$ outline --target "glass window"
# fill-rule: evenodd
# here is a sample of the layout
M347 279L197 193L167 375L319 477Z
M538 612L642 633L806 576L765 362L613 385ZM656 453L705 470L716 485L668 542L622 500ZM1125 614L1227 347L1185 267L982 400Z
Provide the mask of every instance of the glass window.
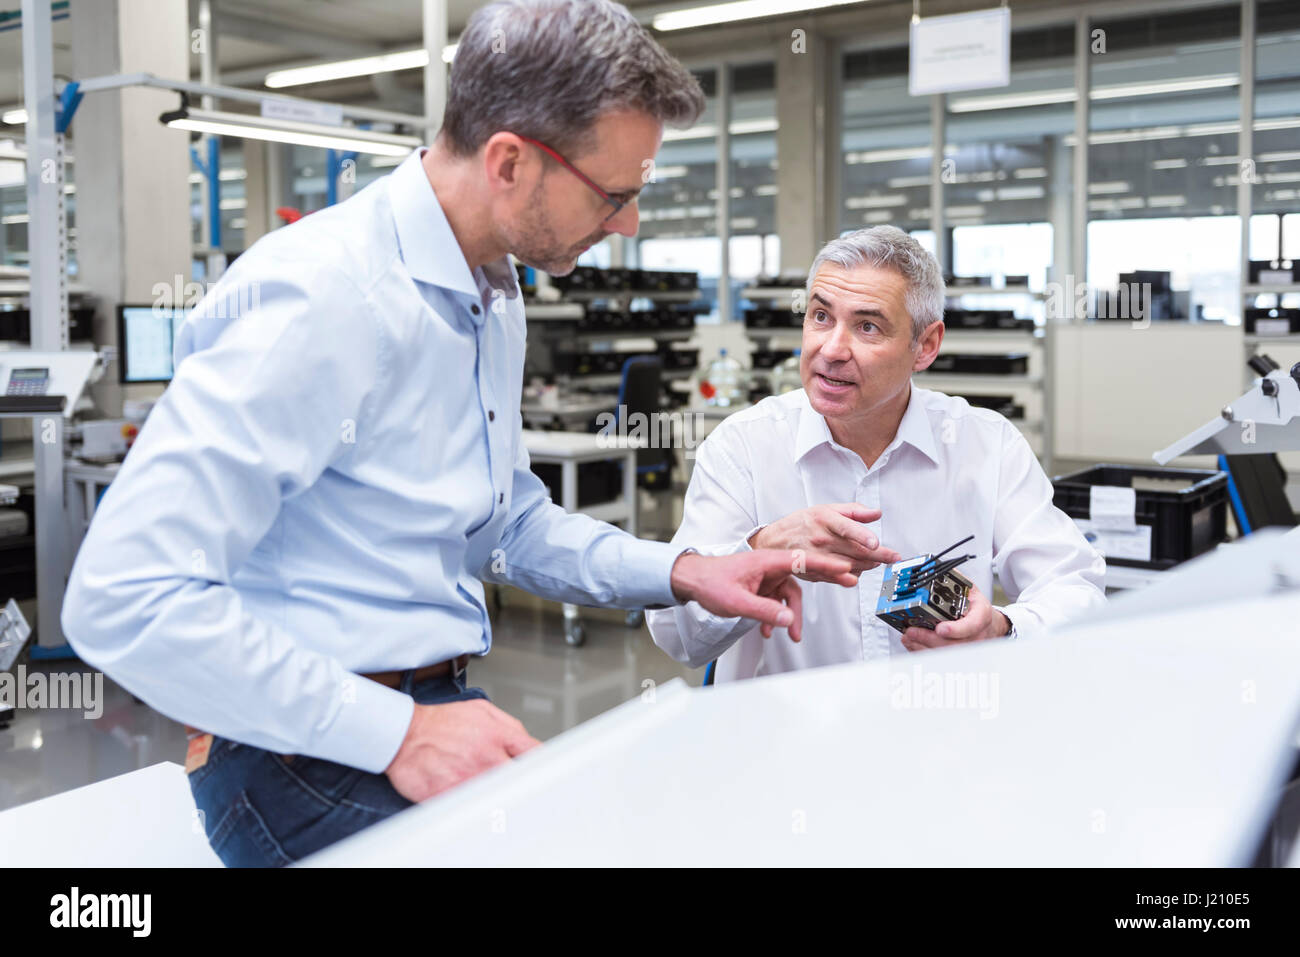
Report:
M1240 113L1240 8L1235 4L1199 9L1195 16L1171 13L1095 23L1105 41L1105 52L1090 56L1092 93L1089 151L1088 285L1095 291L1116 289L1122 274L1148 270L1170 273L1172 317L1240 321L1240 230L1236 191Z
M769 62L731 67L730 152L730 218L729 265L733 318L740 318L741 291L761 275L775 275L779 270L779 243L776 220L777 167L776 146L775 64Z
M717 321L717 285L721 270L721 248L718 236L716 195L717 151L716 126L717 122L716 73L712 70L696 72L706 97L705 112L692 128L685 130L666 129L655 167L655 178L645 186L639 200L640 224L634 255L628 258L641 268L691 270L699 273L702 299L711 304L711 320Z
M846 53L843 63L842 147L840 231L847 231L887 222L909 231L928 228L930 215L930 100L925 97L911 97L908 91L908 52L906 46Z

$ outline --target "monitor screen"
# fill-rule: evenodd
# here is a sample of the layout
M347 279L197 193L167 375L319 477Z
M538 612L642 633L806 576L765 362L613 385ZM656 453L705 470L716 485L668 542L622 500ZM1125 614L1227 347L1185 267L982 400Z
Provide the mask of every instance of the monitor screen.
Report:
M124 305L119 307L119 342L121 377L122 383L150 383L171 381L173 373L173 348L177 331L188 315L188 309L153 306Z

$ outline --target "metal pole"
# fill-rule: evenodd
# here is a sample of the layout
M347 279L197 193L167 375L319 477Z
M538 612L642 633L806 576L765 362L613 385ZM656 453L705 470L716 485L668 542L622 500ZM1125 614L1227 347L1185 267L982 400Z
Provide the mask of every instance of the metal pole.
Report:
M930 222L935 244L935 255L941 268L948 273L953 272L944 232L944 185L942 180L946 141L946 98L944 94L931 95L931 128L930 132L932 159L931 166Z
M66 232L62 135L56 131L50 0L22 0L23 78L26 110L28 231L30 264L30 320L32 349L39 351L62 351L68 347ZM68 569L67 556L68 541L64 503L63 450L63 422L58 414L32 418L35 483L35 520L38 610L37 615L38 644L50 649L64 645L60 616Z
M423 0L423 38L429 57L424 73L425 118L427 131L426 140L431 142L440 128L447 98L447 69L442 59L442 52L448 41L447 8L445 0Z
M732 318L729 245L730 235L730 79L729 68L725 62L719 62L716 67L717 131L717 167L716 172L717 208L717 227L720 243L720 274L718 284L718 308L721 322L729 322Z
M1240 100L1240 127L1238 149L1238 212L1241 225L1240 270L1240 282L1243 287L1249 283L1250 231L1253 204L1252 187L1255 177L1253 154L1254 101L1255 97L1256 0L1242 0L1241 9ZM1280 225L1279 227L1279 259L1282 253ZM1245 296L1243 289L1240 304L1244 306Z
M1087 15L1081 14L1076 18L1075 71L1075 147L1073 159L1073 190L1071 259L1075 284L1087 281L1088 174L1091 77L1090 72L1090 22ZM1087 317L1076 317L1071 310L1071 321L1079 321Z
M200 151L207 164L206 204L204 204L204 232L208 245L206 260L205 281L214 282L225 270L225 258L223 249L220 201L220 137L205 133ZM202 42L200 53L200 82L206 86L213 86L218 82L217 69L217 33L213 20L212 0L200 0L198 10L199 29ZM214 96L204 94L201 98L201 107L208 111L216 108Z

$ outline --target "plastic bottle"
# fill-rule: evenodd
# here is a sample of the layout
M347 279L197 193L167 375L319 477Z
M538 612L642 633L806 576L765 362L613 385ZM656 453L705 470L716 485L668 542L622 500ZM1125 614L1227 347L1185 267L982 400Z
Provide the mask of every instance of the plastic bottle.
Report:
M775 367L773 378L773 394L780 395L802 388L802 381L800 371L800 362L801 348L795 348L791 357L784 360Z
M744 379L744 373L739 363L727 355L727 350L723 348L716 359L709 366L701 390L705 396L707 404L724 407L741 404L747 400L747 389Z

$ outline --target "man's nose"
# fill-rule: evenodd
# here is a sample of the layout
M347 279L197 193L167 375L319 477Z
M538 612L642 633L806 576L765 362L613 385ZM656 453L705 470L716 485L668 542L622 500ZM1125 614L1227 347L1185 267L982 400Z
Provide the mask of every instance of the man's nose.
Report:
M846 360L852 357L851 343L848 330L843 324L837 323L827 335L822 344L820 351L825 359L836 361Z
M609 233L618 233L629 238L635 237L639 226L639 211L636 199L628 203L606 222L605 227Z

